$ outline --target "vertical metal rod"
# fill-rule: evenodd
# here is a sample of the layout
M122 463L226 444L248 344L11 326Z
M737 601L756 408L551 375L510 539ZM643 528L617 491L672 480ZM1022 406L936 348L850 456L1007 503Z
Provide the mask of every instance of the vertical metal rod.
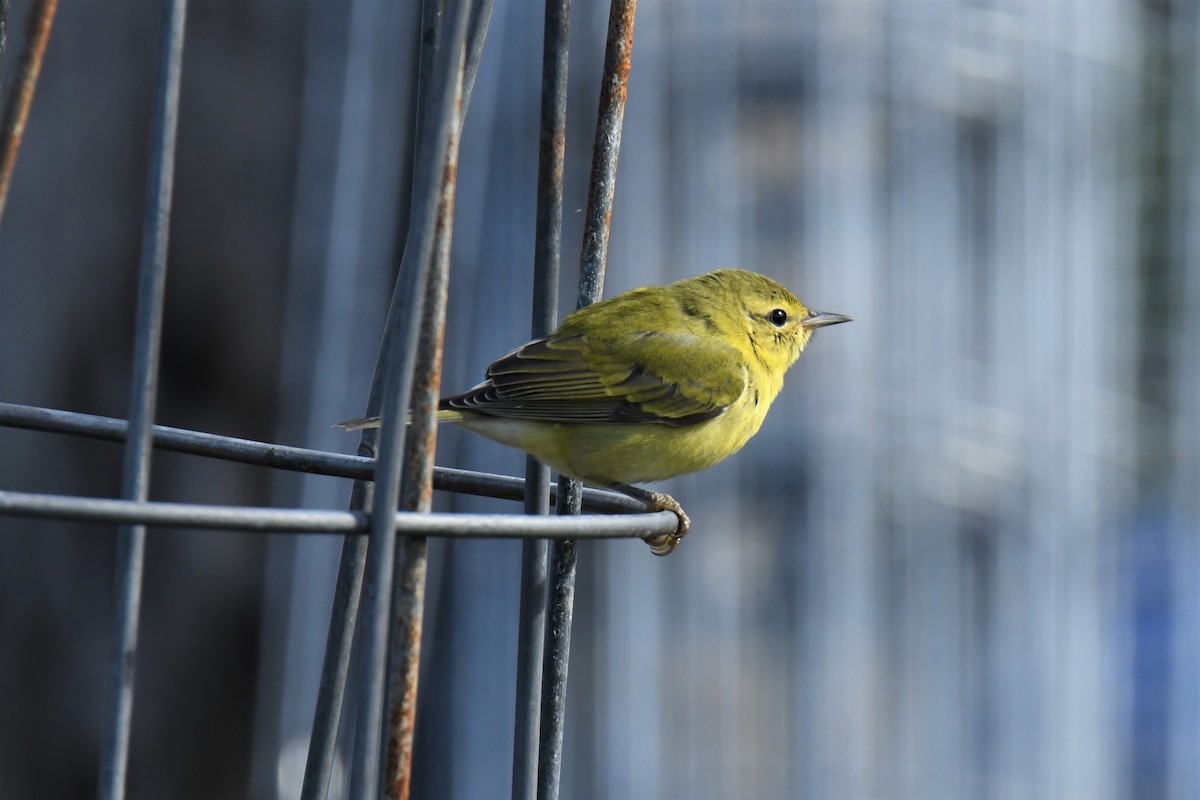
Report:
M368 541L366 537L346 536L343 540L310 740L301 792L301 800L321 800L327 796L336 750L336 742L349 672L366 564ZM425 116L423 109L427 94L440 21L440 0L426 0L422 10L415 117L419 131ZM397 288L392 297L365 410L365 416L378 416L382 402L384 367L389 357L390 337L398 302ZM350 510L370 510L374 504L374 483L355 479L349 505ZM374 457L377 431L368 429L362 435L357 451L359 456ZM424 156L423 143L418 137L414 145L414 162L418 165ZM401 274L412 268L406 246L400 269Z
M472 12L467 37L462 93L463 95L460 114L460 124L465 120L483 49L495 0L472 0Z
M409 404L411 419L401 482L401 507L408 510L429 510L432 502L430 470L436 443L436 405L442 353L446 293L448 286L449 252L455 182L450 173L456 169L462 110L462 76L455 79L456 109L448 140L427 287L423 298L412 395ZM394 557L395 584L393 589L391 634L388 647L384 700L387 709L381 794L391 800L407 800L411 786L411 772L428 553L426 536L400 538ZM427 143L420 139L431 89L434 60L442 40L443 0L424 0L421 4L421 32L416 99L417 138L414 152L421 154ZM414 269L411 236L402 255L401 273ZM414 183L413 204L422 203Z
M141 250L128 435L125 444L122 498L143 501L148 497L153 421L155 411L177 123L186 0L164 0L158 77L153 120ZM122 526L118 533L115 618L98 795L105 800L116 800L125 796L146 529L143 525Z
M57 0L40 0L31 8L26 42L17 69L17 77L6 105L0 135L0 220L3 216L12 173L23 136L57 6ZM3 0L0 10L0 58L3 54L9 6L9 0Z
M627 83L631 62L636 0L614 0L611 4L595 141L582 248L577 307L583 307L597 301L602 293L615 191L616 170L620 146ZM544 657L538 795L543 800L557 800L560 787L567 673L576 571L576 546L573 540L554 543L551 549L550 594ZM581 506L581 487L578 482L561 478L558 508L559 513L579 514Z
M365 572L361 664L350 796L359 800L374 800L380 771L384 684L391 605L395 546L394 511L398 506L407 428L405 421L408 402L412 394L413 373L428 272L432 259L443 166L458 110L456 86L461 73L469 6L468 2L453 3L443 18L444 43L436 55L428 118L421 121L422 131L417 137L427 156L418 160L412 225L409 240L414 256L413 269L400 271L383 343L387 354L382 396L382 423L375 486L376 497L371 522Z
M468 51L458 66L454 82L455 100L454 117L448 138L435 231L433 258L423 309L414 389L410 404L412 417L402 492L402 509L426 512L431 509L439 395L459 146L467 69L473 73L480 56L492 5L491 0L475 0L468 27ZM404 538L398 550L395 569L397 577L393 603L394 633L389 671L387 744L385 755L385 796L391 800L407 800L410 792L427 563L427 541L425 537Z
M583 240L578 298L577 305L582 307L600 299L603 286L615 192L617 162L620 148L628 77L630 73L636 0L613 0L611 5L599 108Z
M547 0L545 9L534 266L534 288L531 333L534 338L549 335L556 325L560 264L567 91L570 0ZM547 540L525 540L522 546L522 570L519 621L512 786L513 800L533 800L537 781L543 653L546 624L546 590L549 548ZM548 515L550 500L550 470L531 456L526 461L525 514Z
M3 62L7 41L7 25L10 8L10 0L0 0L0 86L3 86Z
M367 548L367 536L345 536L343 541L314 715L313 727L301 790L301 800L319 800L326 796L332 771L344 692L350 665L355 624L359 608ZM353 510L367 509L372 506L373 485L363 480L354 480L349 507Z
M563 733L565 728L565 703L577 562L576 540L553 541L550 548L551 571L544 653L539 763L537 797L544 800L558 798L561 778ZM582 486L580 482L560 477L557 510L558 515L578 515L581 510Z
M433 464L436 441L436 415L440 384L446 302L448 286L458 140L461 128L456 124L447 154L441 202L438 213L434 260L426 292L412 404L412 420L400 503L405 510L428 511L432 506ZM396 559L396 584L393 607L394 622L393 663L389 668L389 721L385 768L385 792L389 800L407 800L410 788L427 562L427 537L407 537L401 540ZM457 84L460 111L462 82Z
M337 733L348 674L365 567L368 541L365 537L346 537L343 543L311 738L300 800L317 800L326 796L334 759ZM428 95L441 18L437 0L426 3L421 26L422 48L419 62L416 161L420 164L426 157L420 130L426 117L422 110ZM474 11L471 21L468 60L464 81L461 117L469 100L475 71L494 0L474 0ZM392 322L398 297L394 295L366 408L366 416L379 414L383 393L383 366L388 357ZM373 484L355 481L350 504L352 510L370 509L373 504ZM358 450L359 455L373 456L376 431L365 432ZM406 247L400 271L412 268L407 262L410 250ZM419 200L414 179L414 202Z
M511 798L515 800L532 800L536 792L544 635L546 623L546 591L549 543L542 538L522 541L521 580L519 608L517 664ZM525 514L542 515L549 513L549 470L534 458L526 457Z

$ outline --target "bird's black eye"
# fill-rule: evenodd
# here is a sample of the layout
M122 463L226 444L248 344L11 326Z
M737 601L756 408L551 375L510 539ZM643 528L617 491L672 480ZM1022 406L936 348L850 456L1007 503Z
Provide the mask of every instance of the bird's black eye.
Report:
M769 322L777 327L781 327L788 321L788 315L785 310L778 308L769 312L767 316Z

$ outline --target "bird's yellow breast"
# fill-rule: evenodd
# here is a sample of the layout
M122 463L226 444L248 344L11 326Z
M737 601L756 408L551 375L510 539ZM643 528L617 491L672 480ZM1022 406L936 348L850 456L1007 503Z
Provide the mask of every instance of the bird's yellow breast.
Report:
M770 404L779 390L777 386L758 386L751 382L738 400L717 417L694 425L678 426L656 423L618 424L566 423L496 417L468 412L440 412L440 418L504 444L521 449L558 471L571 477L600 484L616 482L631 484L657 481L708 468L737 452L760 428Z

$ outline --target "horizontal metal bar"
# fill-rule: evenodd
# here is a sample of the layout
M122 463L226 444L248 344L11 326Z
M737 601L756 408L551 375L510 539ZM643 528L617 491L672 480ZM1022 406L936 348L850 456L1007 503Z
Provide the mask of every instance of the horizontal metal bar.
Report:
M135 501L22 492L0 491L0 515L69 520L263 532L366 534L369 524L368 513L336 510L314 510ZM646 538L673 532L679 523L672 511L651 513L568 517L538 517L515 515L395 512L395 529L398 534L468 538Z
M153 432L153 446L161 449L280 469L347 478L371 480L374 470L375 459L358 456L277 444L165 426L155 425ZM109 441L123 441L127 428L124 420L75 412L0 402L0 426L84 436ZM436 467L434 485L436 490L511 500L523 500L525 479L482 472L442 467ZM645 506L632 498L604 490L584 489L584 511L604 513L639 513ZM556 496L556 485L551 483L551 499Z
M156 448L287 470L349 478L371 478L374 459L305 448L293 447L166 426L156 425L153 430L153 443ZM123 441L127 431L127 422L121 419L53 409L0 402L0 426L84 436L109 441Z

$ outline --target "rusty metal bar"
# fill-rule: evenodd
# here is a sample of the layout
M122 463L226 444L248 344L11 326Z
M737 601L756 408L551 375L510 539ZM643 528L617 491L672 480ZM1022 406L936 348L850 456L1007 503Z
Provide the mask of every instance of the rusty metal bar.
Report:
M6 105L3 120L0 124L0 220L3 216L12 173L23 136L57 6L57 0L39 0L30 8L26 42L18 66L16 79ZM0 57L4 50L3 44L7 27L8 0L4 0L3 6L0 10Z
M462 67L455 84L457 114L450 131L435 230L434 258L424 305L415 386L411 402L412 424L402 491L402 508L415 511L429 511L437 472L433 462L436 440L436 414L439 397L446 301L449 282L450 255L459 140L491 16L493 0L472 0ZM394 627L389 668L387 739L384 760L384 794L395 800L406 800L410 793L427 564L427 538L411 537L401 540L396 555L396 583L393 600ZM442 36L439 26L441 0L427 0L423 5L423 38L418 97L418 119L423 117L423 102L429 91L433 55Z
M611 4L587 208L582 246L577 307L581 308L598 300L602 293L615 191L616 172L620 146L627 84L631 63L636 0L614 0ZM575 541L565 540L552 544L548 614L544 656L538 794L542 800L557 800L560 788L566 688L577 559ZM558 514L580 514L582 495L579 483L562 478L558 505Z
M621 140L628 77L630 73L636 0L614 0L611 4L603 75L583 240L577 306L582 307L599 300L602 294L615 192L616 172Z
M448 290L459 142L463 118L467 71L474 75L490 16L491 3L474 2L467 33L468 47L458 64L454 79L454 114L448 134L434 237L433 258L424 302L416 366L416 379L410 405L412 418L401 500L402 509L427 513L432 504L436 434L447 294ZM402 540L396 554L396 583L393 601L393 635L389 667L388 710L385 756L384 793L389 800L406 800L410 794L427 564L427 538L411 537Z
M333 765L339 719L343 702L367 560L367 541L348 536L343 543L320 682L301 800L314 800L325 797ZM420 26L420 43L416 104L417 136L414 146L415 160L414 174L420 171L420 161L429 143L421 138L438 29L440 7L431 13L434 3L424 3ZM401 282L417 268L409 261L414 219L410 219L410 233L400 267L400 277L392 297L366 407L367 415L379 414L383 401L385 366L389 361L393 334L400 301ZM358 480L353 486L350 506L352 510L370 509L373 505L374 484ZM377 430L365 430L361 437L358 452L363 457L374 456ZM418 179L414 176L414 214L424 201L415 194Z
M313 798L325 795L332 766L338 719L351 651L356 611L362 585L365 562L365 543L346 539L340 564L312 739L302 798ZM398 616L409 621L400 624L403 630L414 632L419 646L419 619L412 615L418 614L422 602L415 596L423 586L425 548L421 542L405 543L398 552L399 590L395 603L407 609ZM432 0L424 4L421 25L422 46L418 69L417 118L419 125L425 122L424 106L429 96L436 44L440 36L441 4ZM477 63L491 9L491 0L475 0L470 26L469 62ZM390 347L391 323L396 307L395 295L368 403L368 413L378 413L383 385L381 369ZM357 482L352 497L351 508L367 508L371 503L371 487ZM373 452L373 431L363 436L359 453L365 455ZM441 489L445 484L443 470L435 471L434 486ZM420 157L425 146L419 126L415 151ZM466 98L472 88L474 68L468 63L471 80L461 90ZM393 748L389 748L388 762L395 765L404 759L392 760ZM414 203L421 203L416 184L414 180ZM412 264L401 263L401 273L414 268ZM406 247L404 262L414 252ZM425 368L419 368L418 374L430 374ZM420 349L423 354L429 345L423 344ZM465 106L465 99L459 99L460 108ZM412 650L415 659L420 650Z
M422 306L433 256L437 212L441 196L442 170L459 109L457 84L461 81L469 6L465 1L449 5L443 20L443 42L435 57L430 103L417 140L422 144L414 185L414 206L409 241L413 254L413 268L400 272L385 334L386 370L382 383L382 426L379 432L379 454L375 483L376 492L365 570L362 640L350 797L359 800L373 800L379 778L385 678L394 571L395 537L388 510L397 508L407 432L405 417L412 390Z
M549 335L556 326L559 282L567 101L568 53L570 0L547 0L545 5L534 262L534 287L531 334L535 338ZM547 540L535 539L523 542L519 617L512 790L514 800L536 796L543 654L545 633L549 544ZM526 459L525 514L548 515L550 500L550 469L530 456Z
M393 604L393 666L389 667L388 708L384 774L384 796L392 800L407 800L411 787L418 685L427 565L427 536L409 536L399 540L396 555L396 583Z
M151 138L139 272L128 436L125 442L122 495L127 500L144 503L148 495L167 262L167 248L172 195L186 0L164 0L160 39L160 55ZM125 796L146 531L143 523L122 526L117 537L115 620L109 666L107 697L98 793L103 800L117 800ZM39 27L42 50L49 27L49 20ZM28 79L31 83L36 77L36 65Z
M409 403L411 418L401 486L401 509L429 512L432 500L433 457L436 446L436 415L442 353L458 143L461 129L463 79L460 72L455 78L455 112L449 131L435 226L433 252L423 301L412 396ZM381 795L391 800L407 800L410 790L427 565L427 537L416 536L399 539L395 554L391 628L386 671L383 770ZM421 46L419 54L416 120L424 121L436 55L441 39L442 0L425 0L421 4ZM409 260L414 251L405 247L400 272L415 269ZM414 150L420 154L425 144L418 137ZM424 201L414 195L414 204Z

